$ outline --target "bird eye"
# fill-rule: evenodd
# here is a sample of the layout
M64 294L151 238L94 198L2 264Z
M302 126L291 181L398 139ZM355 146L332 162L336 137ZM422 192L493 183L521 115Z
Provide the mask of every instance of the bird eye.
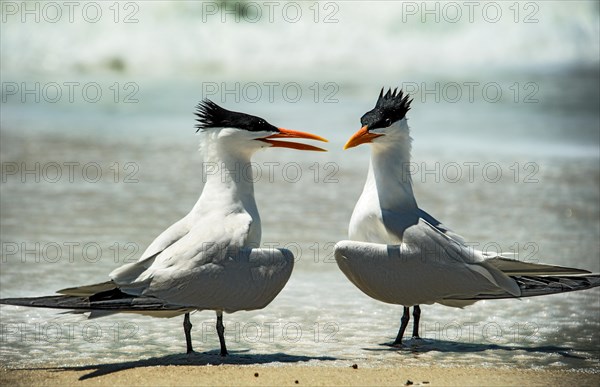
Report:
M385 122L386 127L387 127L391 126L392 122L391 123L391 119L387 118L386 117Z

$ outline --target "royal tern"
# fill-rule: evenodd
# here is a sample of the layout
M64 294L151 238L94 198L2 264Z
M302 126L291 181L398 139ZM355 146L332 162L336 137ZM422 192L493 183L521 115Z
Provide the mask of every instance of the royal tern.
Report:
M188 214L161 233L150 245L137 262L121 266L109 274L110 282L59 290L60 296L1 299L0 303L25 306L68 309L80 312L90 312L90 318L123 312L137 313L158 317L172 317L184 314L184 329L188 354L192 351L190 312L196 310L215 310L217 317L216 327L220 342L220 355L227 355L222 318L223 312L231 313L236 311L261 309L268 305L284 287L292 272L294 257L290 250L259 248L261 237L261 223L254 196L253 176L247 175L241 178L234 172L242 170L252 174L253 168L249 168L252 155L262 148L277 147L316 151L325 150L309 145L278 140L286 138L299 138L323 141L328 141L313 134L277 128L261 118L224 109L208 99L198 105L196 112L204 162L222 169L221 173L207 174L203 190L197 202Z
M400 329L393 345L401 346L403 335L410 318L409 307L414 306L413 336L417 338L420 314L419 304L439 303L447 306L463 307L480 300L525 297L587 289L600 285L600 275L584 270L543 264L527 263L497 255L489 254L467 247L463 238L453 232L419 207L414 196L410 171L411 141L406 116L412 101L402 91L390 90L384 95L382 89L375 107L361 118L362 128L351 137L343 149L347 149L366 143L371 144L371 160L364 189L354 209L349 226L349 241L341 241L335 245L335 256L338 266L351 282L367 295L380 301L404 306Z

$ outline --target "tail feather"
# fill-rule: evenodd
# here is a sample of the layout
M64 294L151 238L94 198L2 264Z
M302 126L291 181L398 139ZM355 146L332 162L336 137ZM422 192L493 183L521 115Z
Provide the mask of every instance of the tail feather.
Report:
M593 274L585 276L511 276L517 283L521 291L521 297L529 297L553 294L569 292L589 289L600 286L600 274ZM512 298L516 297L507 292L495 294L480 294L471 298L463 300L454 300L459 302L469 300L501 299Z
M550 294L561 293L588 289L600 286L600 275L592 275L588 276L518 276L514 277L521 289L522 295L523 297L527 297Z
M485 262L492 265L506 274L511 276L524 275L572 275L588 274L592 273L586 270L547 264L525 262L498 256L486 260Z
M196 309L179 305L168 304L159 299L151 297L139 297L128 295L116 289L95 294L89 297L74 296L68 295L36 297L28 298L12 298L0 299L0 304L32 307L62 309L67 309L75 313L92 312L90 317L100 317L116 313L138 313L161 317L171 317Z
M18 298L12 298L0 299L0 303L3 304L19 306L38 307L46 308L67 309L71 309L78 310L83 309L90 310L90 303L88 298L73 296L46 296L44 297Z
M105 282L96 284L77 287L61 289L57 293L65 295L86 297L91 296L98 293L108 291L117 288L117 285L112 281Z

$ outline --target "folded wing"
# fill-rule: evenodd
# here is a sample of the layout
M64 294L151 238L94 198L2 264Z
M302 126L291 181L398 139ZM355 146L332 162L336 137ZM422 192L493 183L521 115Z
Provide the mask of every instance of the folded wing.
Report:
M4 304L76 310L82 312L91 311L96 316L126 312L144 314L159 317L172 317L193 310L222 310L226 312L260 309L269 304L285 286L292 272L294 261L293 253L285 249L241 249L234 254L230 251L223 253L220 259L215 259L197 267L190 266L189 270L155 273L142 281L120 285L113 281L87 286L63 290L62 292L69 295L28 298L12 298L0 300ZM138 294L132 294L127 289L134 289Z
M402 245L388 245L349 241L340 241L335 248L335 258L341 270L358 288L371 297L384 302L408 306L437 303L457 307L462 307L483 299L525 297L584 289L600 285L598 275L584 275L588 271L565 267L516 261L503 257L488 257L479 251L467 247L424 219L420 219L419 223L405 230Z

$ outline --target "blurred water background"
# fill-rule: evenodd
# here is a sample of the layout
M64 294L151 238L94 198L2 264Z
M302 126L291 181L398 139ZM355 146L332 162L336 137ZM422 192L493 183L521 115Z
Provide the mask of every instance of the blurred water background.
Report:
M415 97L409 116L413 139L415 193L420 206L480 247L518 254L517 258L600 271L599 2L496 2L448 3L340 1L326 2L76 2L73 8L41 2L6 2L2 3L1 64L2 73L1 140L2 181L0 187L1 297L48 295L63 287L104 281L111 270L138 257L156 235L191 209L202 188L202 161L191 112L204 96L230 109L260 115L275 125L317 133L331 139L326 154L269 149L256 155L256 196L262 219L264 245L292 248L297 258L295 270L284 291L264 310L224 316L232 363L269 363L288 362L346 366L357 361L366 366L439 365L473 365L522 368L557 368L593 372L600 371L600 290L520 300L484 301L460 311L437 305L423 307L421 343L410 341L406 350L392 350L380 344L394 340L402 307L379 303L365 296L345 279L332 258L333 243L346 238L346 226L367 174L369 147L341 151L345 140L359 128L359 117L372 108L381 87L402 87ZM180 318L166 320L126 315L94 320L53 311L2 306L0 360L8 366L95 364L167 357L185 350ZM193 314L195 347L207 362L220 363L212 311Z

